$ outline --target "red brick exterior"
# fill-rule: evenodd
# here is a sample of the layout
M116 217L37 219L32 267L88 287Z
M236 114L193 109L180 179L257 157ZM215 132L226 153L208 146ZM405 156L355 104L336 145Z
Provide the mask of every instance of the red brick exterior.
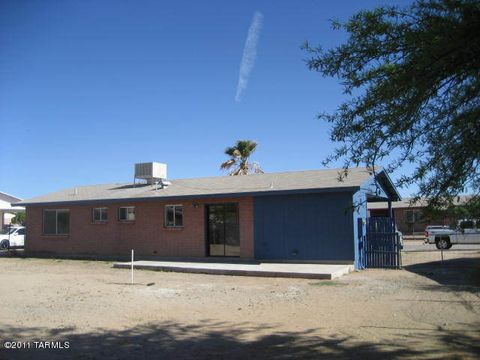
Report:
M428 225L444 225L455 226L455 219L452 218L446 215L440 215L434 218L425 217L421 220L413 223L407 221L407 217L406 212L411 210L422 212L424 208L422 207L410 207L408 208L394 208L393 211L397 227L404 235L423 234L425 229ZM369 209L371 217L378 216L382 217L384 216L388 216L388 209Z
M38 253L65 255L89 255L128 256L133 248L138 256L181 257L207 257L206 234L205 230L206 218L205 204L218 203L238 203L239 207L240 242L240 257L247 259L254 258L253 237L253 197L242 197L240 198L188 200L189 201L158 201L114 203L97 203L93 205L39 206L27 206L27 235L25 243L26 252L31 254ZM50 236L43 235L43 209L61 209L70 209L70 234L66 236ZM183 205L184 212L183 221L185 225L181 228L164 228L164 209L167 204L173 205L178 204ZM118 222L118 208L123 206L135 206L135 222ZM93 207L108 207L108 221L104 223L93 223L92 218L92 211Z

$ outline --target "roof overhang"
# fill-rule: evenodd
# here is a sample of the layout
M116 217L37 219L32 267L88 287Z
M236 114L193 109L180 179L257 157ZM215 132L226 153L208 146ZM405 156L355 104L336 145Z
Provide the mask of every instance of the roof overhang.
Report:
M387 173L383 169L375 175L375 176L361 187L365 190L368 202L392 202L401 200L401 197L391 179Z
M347 192L354 192L361 188L357 186L352 186L350 187L315 188L311 189L281 190L250 192L230 193L207 194L201 195L169 196L147 197L117 198L92 199L88 200L50 201L52 202L37 202L33 203L23 202L20 204L23 206L52 206L81 205L96 204L140 202L161 201L184 200L209 199L216 198L250 197L268 196L289 195L301 194L324 193Z
M23 207L11 207L7 208L0 208L0 212L6 213L10 213L25 212L25 208Z
M381 172L377 174L376 179L377 182L381 185L384 190L388 195L390 201L400 201L401 197L389 175L383 170Z
M22 199L9 194L4 192L0 191L0 199L7 202L12 203L17 202L22 200Z

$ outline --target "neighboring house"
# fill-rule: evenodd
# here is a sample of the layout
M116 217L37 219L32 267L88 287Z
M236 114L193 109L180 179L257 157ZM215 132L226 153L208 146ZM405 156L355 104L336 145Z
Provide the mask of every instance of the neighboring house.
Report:
M28 254L95 255L125 256L133 249L143 259L153 257L199 258L208 257L239 257L243 259L259 259L354 263L358 258L357 218L365 218L367 214L366 201L394 201L400 198L388 176L383 172L377 173L377 184L366 169L352 169L344 181L338 182L338 170L320 170L173 180L158 179L147 184L114 184L77 187L19 202L27 209L28 225L25 247Z
M12 203L16 203L22 200L21 199L3 192L0 192L0 230L5 226L10 225L11 221L17 212L24 212L26 208L18 206L12 206Z
M454 225L456 219L453 219L446 213L438 215L434 218L430 218L426 216L424 210L426 206L426 201L423 199L413 204L410 203L411 199L406 199L401 201L393 202L391 204L397 227L404 235L422 234L428 225ZM384 202L368 203L369 216L374 217L379 217L388 216L388 203ZM456 204L460 205L466 202L467 198L468 197L462 196L456 200Z

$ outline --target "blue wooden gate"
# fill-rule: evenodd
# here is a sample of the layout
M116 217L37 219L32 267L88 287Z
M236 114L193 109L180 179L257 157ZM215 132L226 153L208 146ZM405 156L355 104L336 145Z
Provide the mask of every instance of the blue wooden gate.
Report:
M359 233L359 240L360 266L364 268L381 268L398 269L402 267L401 251L402 247L399 234L397 234L394 219L386 217L374 217L365 219L365 233L363 233L363 219L358 219Z

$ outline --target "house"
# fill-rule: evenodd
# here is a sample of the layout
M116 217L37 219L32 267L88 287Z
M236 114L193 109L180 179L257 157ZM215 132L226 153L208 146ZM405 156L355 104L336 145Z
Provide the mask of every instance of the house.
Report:
M24 212L26 208L17 206L12 206L12 203L16 203L22 200L21 199L3 192L0 192L0 230L5 226L10 225L12 218L16 216L14 215L19 212Z
M391 206L397 227L404 235L423 234L425 229L429 225L447 225L454 226L455 220L450 212L440 212L434 216L428 216L425 212L427 202L424 198L415 203L411 203L411 198L407 198L400 201L392 202ZM376 203L369 203L368 208L369 216L374 217L380 217L389 216L388 206L388 202L378 202ZM461 196L456 199L454 204L455 206L464 204L468 200L469 196Z
M30 254L117 256L126 255L133 248L139 257L199 258L212 257L236 257L247 259L331 262L352 263L358 259L358 239L357 218L365 218L367 214L366 203L372 201L393 201L401 199L387 174L382 171L375 178L364 168L353 168L342 182L338 180L339 170L319 170L172 180L166 181L166 165L156 163L136 165L136 177L140 177L138 165L147 165L147 183L114 184L76 187L23 201L18 204L26 207L28 220L26 251Z

